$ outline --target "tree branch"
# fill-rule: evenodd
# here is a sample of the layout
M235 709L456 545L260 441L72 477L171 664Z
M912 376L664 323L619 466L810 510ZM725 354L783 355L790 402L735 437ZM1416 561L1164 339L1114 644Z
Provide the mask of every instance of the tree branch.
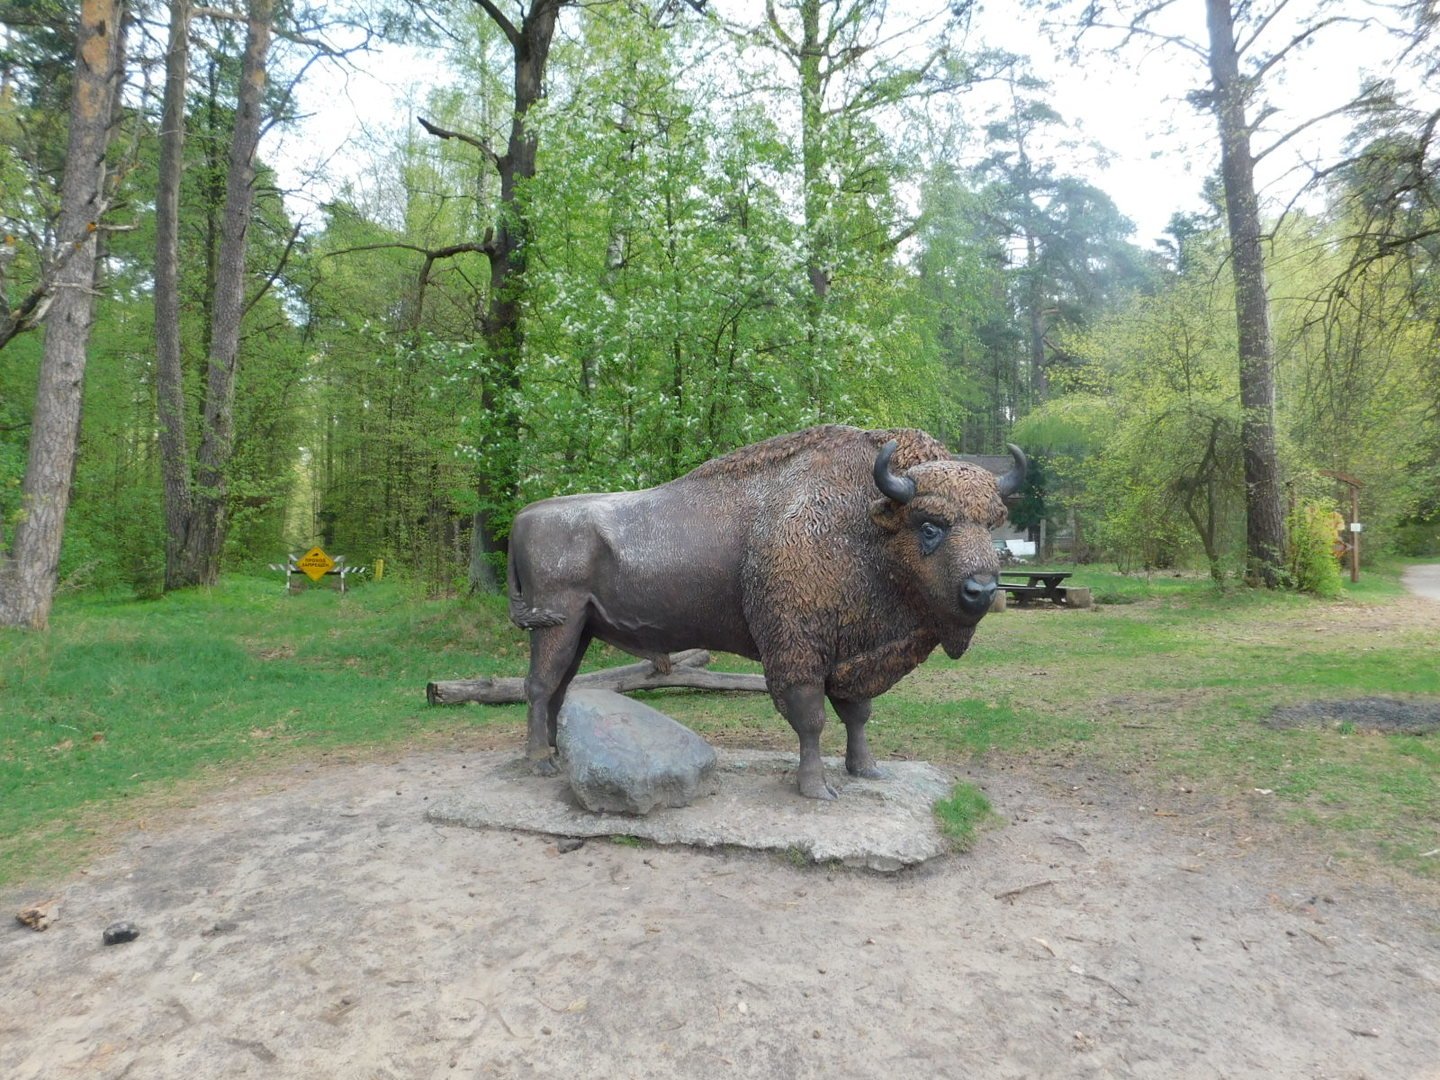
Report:
M498 171L501 166L501 157L480 138L466 133L449 130L434 124L422 116L417 115L416 120L429 134L444 140L455 139L476 148Z
M1082 29L1116 30L1123 32L1125 36L1118 47L1124 48L1132 37L1143 37L1155 40L1161 44L1176 46L1190 52L1208 62L1208 51L1202 46L1186 37L1161 33L1134 22L1127 24L1096 21L1088 21Z
M290 29L274 24L271 28L273 36L294 44L303 45L315 50L319 54L332 58L345 59L354 53L368 50L377 32L368 26L363 26L363 39L353 46L339 47L298 29ZM223 21L245 23L248 17L244 12L234 12L212 7L199 6L192 9L192 15ZM347 20L340 20L339 24L353 27L357 23Z
M465 252L492 253L494 249L493 231L487 228L484 240L478 243L472 242L462 243L434 249L403 242L387 242L355 246L324 253L321 258L328 258L358 252L388 249L399 249L413 251L424 255L432 261L442 258L448 258Z
M666 687L679 687L727 691L765 692L766 684L764 675L714 672L706 670L711 655L701 649L672 654L659 665L649 661L590 672L576 676L571 685L576 687L603 688L622 693ZM524 678L487 677L473 680L431 681L426 688L427 702L432 705L447 705L474 702L492 704L525 702Z
M1335 116L1350 111L1358 105L1363 104L1365 99L1353 100L1319 115L1309 118L1283 134L1263 149L1253 154L1252 158L1253 162L1257 163L1311 126Z
M473 0L481 8L504 34L513 48L519 48L522 43L521 34L503 13L489 0Z
M304 224L303 219L293 227L277 264L264 283L242 309L241 316L242 320L273 286L284 271Z
M1288 6L1289 0L1280 0L1272 10L1262 18L1246 42L1236 42L1236 56L1244 56L1253 47L1260 37L1277 16Z
M23 300L13 309L0 312L0 349L17 336L40 325L48 312L55 280L74 254L86 244L91 234L106 228L101 222L101 217L110 210L110 199L106 196L96 208L97 212L92 220L86 223L86 235L58 245L58 253L47 266L41 268L40 278ZM126 227L117 226L114 231L126 231ZM0 305L5 299L0 295ZM6 249L14 247L6 243Z
M1277 50L1252 73L1245 76L1252 85L1258 83L1271 68L1283 61L1291 51L1328 26L1340 23L1352 23L1363 26L1368 20L1358 20L1350 17L1337 15L1323 20L1299 32L1286 44Z
M796 43L784 30L781 26L776 12L773 0L766 0L766 17L772 32L785 48L792 54L798 57L801 49Z
M893 250L897 248L916 233L922 225L921 219L917 218L904 227L898 232L888 237L883 243L886 248Z

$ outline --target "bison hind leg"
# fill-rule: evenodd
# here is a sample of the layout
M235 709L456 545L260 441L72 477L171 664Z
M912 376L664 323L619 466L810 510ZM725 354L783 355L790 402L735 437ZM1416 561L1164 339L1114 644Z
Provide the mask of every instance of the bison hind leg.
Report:
M592 636L586 627L584 618L573 618L554 626L531 630L530 670L525 682L527 705L527 742L526 755L539 775L553 775L558 771L551 753L556 744L559 711L569 684L578 670Z

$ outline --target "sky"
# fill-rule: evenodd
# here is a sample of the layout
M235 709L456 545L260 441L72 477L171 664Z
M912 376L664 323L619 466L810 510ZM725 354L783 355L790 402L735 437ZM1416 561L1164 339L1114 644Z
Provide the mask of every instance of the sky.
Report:
M1062 170L1084 176L1107 192L1136 227L1134 241L1153 247L1173 213L1204 210L1201 185L1219 164L1213 117L1189 105L1184 94L1207 81L1201 58L1177 49L1133 46L1117 60L1091 50L1082 65L1065 58L1063 46L1039 30L1037 14L1007 0L980 3L972 18L967 44L1001 48L1030 57L1035 73L1053 84L1052 105L1070 122L1074 140L1097 142L1107 150L1103 159L1088 150L1056 150ZM308 163L324 161L323 175L333 184L361 172L370 154L366 141L379 140L413 122L416 101L437 79L437 61L433 53L406 47L389 46L361 59L359 71L315 68L299 92L300 106L311 118L269 151L280 166L284 186L294 190ZM1388 49L1381 33L1346 27L1324 36L1276 74L1269 98L1279 109L1267 127L1272 135L1340 103L1357 86L1362 74L1379 67ZM1256 179L1272 210L1288 200L1297 188L1296 166L1344 137L1345 121L1336 119L1261 163ZM1203 0L1178 0L1171 29L1201 41L1205 33ZM726 14L764 11L757 0L716 0ZM973 92L966 104L978 117L984 111L984 91ZM890 11L900 17L918 0L891 0ZM1288 31L1276 21L1276 39ZM313 209L300 204L294 209L303 214Z
M1219 146L1214 117L1187 102L1186 93L1209 84L1208 71L1200 57L1171 46L1129 45L1117 61L1088 49L1085 64L1074 64L1030 22L1016 16L1017 4L996 0L982 4L973 25L977 41L1029 55L1036 72L1053 83L1055 108L1074 123L1076 132L1105 146L1111 154L1105 164L1088 164L1089 179L1108 193L1136 226L1135 241L1148 246L1161 235L1172 213L1206 210L1201 190L1206 177L1218 169ZM1390 75L1406 83L1408 73L1384 70L1394 44L1374 25L1337 27L1323 34L1268 76L1265 100L1277 110L1251 144L1256 152L1304 120L1321 115L1353 98L1365 75ZM1311 129L1259 163L1255 175L1262 202L1274 213L1294 197L1309 162L1325 159L1346 137L1350 121L1341 116ZM1206 41L1204 0L1178 0L1164 29L1198 42ZM1260 44L1287 42L1297 28L1278 18ZM1373 9L1358 0L1347 0L1340 9L1357 12ZM1085 39L1096 46L1115 42L1113 35ZM1312 4L1297 4L1298 11L1308 11Z

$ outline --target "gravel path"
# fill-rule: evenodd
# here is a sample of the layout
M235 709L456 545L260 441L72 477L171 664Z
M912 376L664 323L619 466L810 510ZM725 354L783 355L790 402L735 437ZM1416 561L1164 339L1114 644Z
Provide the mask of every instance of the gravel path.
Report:
M1440 564L1428 564L1407 568L1402 577L1402 583L1414 594L1431 600L1440 601Z

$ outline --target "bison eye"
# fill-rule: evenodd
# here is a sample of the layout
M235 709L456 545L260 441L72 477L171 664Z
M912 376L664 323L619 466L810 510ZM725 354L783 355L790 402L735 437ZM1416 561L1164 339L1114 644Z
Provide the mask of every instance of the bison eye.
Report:
M920 545L922 554L927 555L932 554L939 546L945 535L945 530L933 522L926 521L919 528Z

